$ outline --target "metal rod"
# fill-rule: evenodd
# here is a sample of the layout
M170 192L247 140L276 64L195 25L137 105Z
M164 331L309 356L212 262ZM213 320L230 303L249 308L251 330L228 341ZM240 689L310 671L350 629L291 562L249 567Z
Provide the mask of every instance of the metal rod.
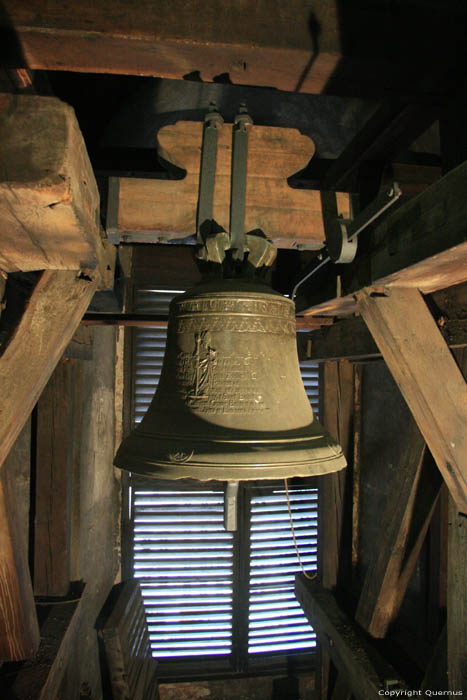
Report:
M247 113L245 105L240 105L239 112L235 119L233 131L231 182L230 232L230 246L233 251L233 259L238 260L243 260L245 248L245 215L247 172L248 142L248 135L247 124L252 124L252 119Z
M352 221L347 225L348 239L350 241L357 237L366 228L380 216L400 198L402 192L397 182L394 182L391 187L379 196L369 205ZM314 274L331 260L330 255L323 260L295 285L292 291L291 296L292 301L295 299L298 288Z
M205 238L212 230L214 193L216 169L217 158L218 126L223 123L223 118L217 111L215 104L211 103L209 110L205 118L203 133L203 140L201 156L199 187L197 218L197 239L199 244L204 244Z
M237 530L238 523L237 522L237 501L239 486L239 481L228 481L224 496L224 527L226 531L232 532Z

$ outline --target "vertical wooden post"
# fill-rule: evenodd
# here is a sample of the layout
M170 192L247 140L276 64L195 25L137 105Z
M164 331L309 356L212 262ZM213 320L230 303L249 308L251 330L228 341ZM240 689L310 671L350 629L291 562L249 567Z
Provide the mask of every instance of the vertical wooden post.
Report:
M72 461L73 448L72 431L72 398L73 360L62 360L54 371L39 400L37 407L36 491L34 566L34 591L36 595L49 596L67 595L70 579L70 533L71 511Z
M29 569L27 552L19 521L15 494L3 470L0 474L0 633L0 661L18 661L32 656L38 650L40 638Z
M453 691L462 691L467 696L467 517L459 513L458 505L450 497L449 502L448 535L447 597L447 641L448 675L449 689ZM467 349L458 350L455 354L458 365L464 377L467 378Z
M337 585L339 569L342 563L340 559L347 469L321 477L319 495L319 566L323 587L333 590ZM354 396L354 369L352 364L345 360L335 362L329 361L325 363L323 389L324 417L323 423L332 436L341 444L345 455L348 461ZM330 657L327 651L322 649L322 660L321 689L323 698L327 697L330 667Z

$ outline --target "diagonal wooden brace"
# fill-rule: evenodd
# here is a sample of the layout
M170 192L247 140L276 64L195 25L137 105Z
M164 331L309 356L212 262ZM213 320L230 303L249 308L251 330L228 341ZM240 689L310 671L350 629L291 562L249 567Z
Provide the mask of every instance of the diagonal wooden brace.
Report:
M467 514L467 385L420 292L413 288L370 288L364 289L356 295L359 310L368 326L426 441L459 510Z

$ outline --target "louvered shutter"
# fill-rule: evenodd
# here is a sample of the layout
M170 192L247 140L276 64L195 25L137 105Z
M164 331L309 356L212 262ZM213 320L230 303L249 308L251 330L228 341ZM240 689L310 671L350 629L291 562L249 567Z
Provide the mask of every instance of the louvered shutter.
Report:
M135 424L139 423L145 414L151 402L160 377L166 344L167 334L166 328L141 327L135 329L133 345L134 349L133 404L133 419ZM133 307L135 313L152 313L156 315L168 315L170 300L181 291L173 290L136 289Z
M248 652L252 654L264 652L275 653L311 649L316 646L316 637L295 597L294 590L295 574L301 570L296 553L291 530L285 488L263 489L261 495L252 495L250 502L250 563ZM304 567L309 572L316 571L317 553L317 488L297 488L289 491L296 540Z
M233 551L232 534L225 531L223 525L223 492L205 488L201 490L167 490L151 491L135 490L133 499L134 519L134 574L140 581L146 612L153 655L158 658L231 654L232 620Z
M320 395L319 390L319 363L312 363L308 361L304 361L300 363L300 369L302 378L307 395L312 406L315 418L319 420L319 408L320 410L319 399Z

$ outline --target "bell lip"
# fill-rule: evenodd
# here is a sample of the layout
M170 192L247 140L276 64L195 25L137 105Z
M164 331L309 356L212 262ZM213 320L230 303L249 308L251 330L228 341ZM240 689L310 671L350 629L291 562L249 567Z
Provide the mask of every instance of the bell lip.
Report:
M302 478L325 475L338 472L347 467L347 461L342 452L334 458L311 460L296 462L269 464L257 464L241 467L234 464L224 464L216 466L209 464L199 464L192 462L184 464L169 462L162 464L158 462L152 465L148 462L135 467L120 465L115 459L114 466L139 476L161 480L174 481L185 479L193 479L204 482L209 481L257 481L272 480L297 477Z
M213 455L210 462L204 454L193 460L193 454L175 453L173 457L168 459L146 457L138 459L134 452L126 449L118 451L113 464L120 469L140 475L154 478L172 480L192 478L202 481L216 480L223 481L235 480L248 481L268 479L316 476L339 471L347 466L347 461L341 449L335 449L333 445L328 445L329 450L334 449L334 453L313 457L308 453L306 447L297 452L295 459L285 459L279 454L261 452L256 455L250 451L248 455L248 463L239 463L238 454L226 453L233 461L219 460L219 454Z

